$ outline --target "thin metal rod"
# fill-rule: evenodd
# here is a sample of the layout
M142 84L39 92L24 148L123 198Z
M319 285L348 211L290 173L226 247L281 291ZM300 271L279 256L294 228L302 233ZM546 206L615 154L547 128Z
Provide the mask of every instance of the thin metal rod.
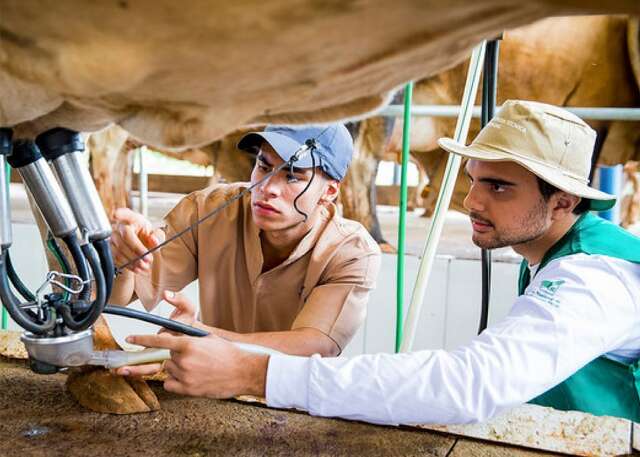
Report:
M399 219L398 236L397 269L396 296L396 322L395 345L395 352L399 352L402 341L404 294L405 258L405 243L406 221L408 186L407 180L410 144L411 118L410 111L412 100L413 86L413 82L409 82L405 87L404 92L404 116L401 169L400 184Z
M588 107L565 107L562 108L569 111L583 119L599 120L640 121L640 108ZM461 107L457 105L413 105L411 112L412 116L451 117L456 117L460 114ZM403 116L403 105L389 105L376 114L382 116L398 117ZM481 118L481 106L475 106L472 112L474 118ZM501 107L496 108L498 111Z
M138 150L139 178L139 206L140 212L145 218L148 217L148 176L145 169L144 164L144 155L147 149L143 144Z
M436 204L433 219L430 226L425 245L404 328L404 336L401 348L402 352L410 351L412 347L420 314L426 291L427 283L431 273L438 243L442 232L446 215L460 167L461 159L458 155L450 154L447 162L440 192ZM486 42L482 43L475 47L472 54L464 92L462 99L462 106L468 108L463 110L458 118L454 136L454 140L461 142L466 142L468 132L471 119L471 108L476 97L484 57Z

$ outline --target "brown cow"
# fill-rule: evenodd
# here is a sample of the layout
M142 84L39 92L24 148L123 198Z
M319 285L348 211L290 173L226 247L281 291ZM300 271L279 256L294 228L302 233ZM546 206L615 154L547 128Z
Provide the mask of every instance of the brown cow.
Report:
M530 99L565 106L640 107L638 37L637 21L618 16L593 16L589 17L557 18L544 20L529 26L506 32L500 46L498 89L498 104L507 99ZM431 178L425 203L426 215L431 216L448 156L436 144L438 137L453 136L456 120L448 118L413 117L412 123L411 154ZM599 160L603 164L624 163L639 155L640 126L638 122L608 121L588 121L599 133L601 150ZM417 82L414 91L414 105L459 104L464 86L468 64L464 63L433 77ZM468 187L466 180L459 176L451 204L452 209L463 210L462 203ZM402 120L397 120L387 153L398 154L401 147ZM479 129L479 120L473 120L468 138L475 136Z
M636 161L630 161L625 164L624 169L625 177L631 185L631 194L624 197L621 203L620 216L621 221L620 225L625 228L629 228L636 222L640 221L640 179L637 174L640 172L639 165L640 163Z
M56 2L3 0L0 18L0 126L15 126L17 137L27 137L58 125L80 131L95 131L115 121L142 142L156 146L177 147L205 145L241 127L259 123L307 123L355 117L379 107L386 101L386 94L406 81L430 75L465 58L473 45L508 28L520 26L550 15L605 12L640 13L640 3L634 0L530 0L522 3L509 0L398 0L391 5L386 0L356 1L310 1L268 2L253 0L238 2L200 0L148 0L100 2L69 0Z

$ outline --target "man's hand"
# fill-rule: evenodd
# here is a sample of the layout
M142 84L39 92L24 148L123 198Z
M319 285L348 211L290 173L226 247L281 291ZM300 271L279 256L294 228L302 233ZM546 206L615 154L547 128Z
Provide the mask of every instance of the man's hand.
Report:
M268 356L252 354L242 351L230 343L214 335L203 337L176 336L166 333L155 335L140 335L127 338L128 342L148 347L170 349L172 358L164 363L168 377L164 383L164 388L168 391L184 395L199 396L214 398L229 398L237 395L246 394L264 397L268 362Z
M191 326L195 326L204 330L210 331L210 328L197 322L197 309L196 305L192 303L182 294L166 290L163 293L163 299L175 307L169 318ZM158 363L147 364L121 367L115 370L116 374L124 376L131 376L138 377L154 375L162 370L162 364ZM163 333L165 332L174 333L162 327L158 333ZM177 332L175 335L178 336Z
M117 266L123 265L164 241L164 232L160 229L154 230L150 222L141 215L127 208L118 208L113 213L112 218L114 222L112 229L111 244L114 261ZM148 255L143 258L126 267L130 270L136 273L149 273L154 255Z
M169 303L175 308L169 316L170 319L192 326L197 322L197 306L189 301L189 299L183 294L165 290L163 293L163 299ZM164 328L160 332L166 331Z

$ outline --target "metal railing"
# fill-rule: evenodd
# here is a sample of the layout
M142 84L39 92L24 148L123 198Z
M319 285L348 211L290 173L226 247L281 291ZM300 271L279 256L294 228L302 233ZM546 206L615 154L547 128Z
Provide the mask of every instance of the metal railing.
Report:
M640 108L587 107L564 107L562 108L584 119L596 120L640 121ZM412 116L453 117L457 117L460 111L460 106L456 105L413 105L411 111ZM390 105L375 114L380 116L399 117L403 115L403 105ZM472 113L473 118L480 118L481 114L481 106L474 106ZM496 113L497 111L502 107L496 107Z

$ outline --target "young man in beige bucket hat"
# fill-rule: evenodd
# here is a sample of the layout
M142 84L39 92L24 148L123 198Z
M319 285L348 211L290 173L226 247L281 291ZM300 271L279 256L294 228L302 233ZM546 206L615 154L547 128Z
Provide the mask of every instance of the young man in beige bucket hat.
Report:
M472 222L474 243L490 249L509 245L524 257L519 284L520 294L506 317L463 346L452 351L426 350L403 355L380 354L343 358L246 355L217 338L206 342L210 364L217 367L205 396L224 397L245 393L266 396L268 404L275 407L296 407L321 416L336 416L379 423L463 423L481 421L511 407L530 401L543 405L640 420L639 382L640 334L640 239L588 212L612 207L615 197L589 187L588 179L596 134L586 123L563 109L535 102L509 101L468 147L448 139L440 139L440 145L450 152L467 157L466 172L472 184L465 202ZM136 337L136 342L179 351L179 341L168 336ZM186 384L174 390L187 394L195 394Z

